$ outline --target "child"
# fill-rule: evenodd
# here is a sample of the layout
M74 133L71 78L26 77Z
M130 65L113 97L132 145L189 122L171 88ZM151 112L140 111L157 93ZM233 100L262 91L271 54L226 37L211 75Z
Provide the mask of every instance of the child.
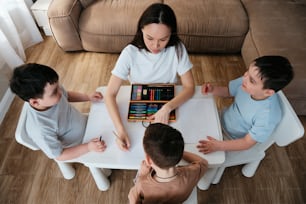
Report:
M182 91L170 101L164 105L160 110L149 118L155 122L159 122L167 124L169 119L169 113L193 96L194 92L194 83L193 76L191 71L192 65L190 61L185 47L182 43L177 34L177 26L176 17L173 11L168 5L157 3L148 7L141 16L138 23L137 30L133 40L128 46L123 49L115 66L112 71L112 75L108 83L107 90L105 97L105 102L119 137L123 143L116 139L119 148L126 151L130 148L130 144L129 137L121 119L116 101L116 97L121 85L124 80L128 80L132 83L140 83L144 84L157 83L176 83L179 75L183 87Z
M58 75L54 70L47 66L33 63L29 63L20 66L14 69L12 77L10 81L10 87L12 91L29 104L26 111L27 118L26 121L26 130L33 141L49 158L59 160L67 160L75 158L90 151L103 152L107 146L97 138L92 140L88 143L82 144L84 134L87 120L87 117L82 114L69 104L69 102L90 101L99 101L103 98L102 94L97 92L90 96L84 94L73 92L66 92L64 88L58 84Z
M186 200L187 200L193 189L197 184L199 180L204 174L208 166L208 164L206 160L192 153L184 152L184 141L181 133L177 130L167 125L160 123L156 123L149 125L145 132L143 140L143 145L145 153L145 161L142 162L135 185L130 191L128 197L131 204L138 203L181 203ZM191 164L184 166L176 167L182 158Z
M221 124L225 133L231 140L219 141L209 136L204 140L199 141L198 147L199 151L205 153L205 154L220 150L225 151L244 150L248 149L257 143L262 143L267 140L281 119L282 115L279 99L275 93L285 87L293 78L293 69L289 61L285 57L279 56L263 56L254 60L254 62L250 64L249 69L245 72L244 76L229 82L229 88L214 86L210 84L204 84L202 87L202 93L206 94L210 92L214 95L223 97L234 96L234 102L228 109L224 111L221 117Z

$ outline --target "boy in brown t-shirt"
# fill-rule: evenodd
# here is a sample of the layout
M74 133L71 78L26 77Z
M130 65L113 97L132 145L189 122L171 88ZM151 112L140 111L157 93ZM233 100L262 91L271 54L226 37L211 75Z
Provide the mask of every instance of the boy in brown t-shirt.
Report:
M131 188L128 197L131 204L138 203L181 203L187 200L193 189L197 184L199 180L207 169L208 165L206 160L192 153L184 151L184 141L181 133L177 130L167 125L159 123L155 123L150 125L146 130L143 140L143 145L145 153L145 159L142 163L136 179L135 186ZM191 164L184 166L176 166L182 158Z

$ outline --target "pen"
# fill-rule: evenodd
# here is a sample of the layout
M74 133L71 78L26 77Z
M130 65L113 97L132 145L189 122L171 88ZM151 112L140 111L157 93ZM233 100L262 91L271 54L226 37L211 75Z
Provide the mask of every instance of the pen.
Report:
M119 137L115 131L112 131L113 133L117 138L123 145L127 146L125 142Z
M203 92L207 93L208 91L208 87L209 83L207 83L205 87L205 91Z
M102 141L102 134L99 139L99 141L103 142Z

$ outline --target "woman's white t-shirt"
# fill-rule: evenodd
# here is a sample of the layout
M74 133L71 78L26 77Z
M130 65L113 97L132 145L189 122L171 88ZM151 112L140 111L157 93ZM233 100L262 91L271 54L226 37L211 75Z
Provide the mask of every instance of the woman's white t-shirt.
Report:
M175 46L172 46L165 48L160 52L156 54L151 53L144 49L140 49L130 44L123 49L112 72L112 74L124 80L128 80L132 83L177 83L177 75L182 75L192 68L192 64L189 59L187 51L184 45L182 43L181 50L181 57L178 56L176 52Z

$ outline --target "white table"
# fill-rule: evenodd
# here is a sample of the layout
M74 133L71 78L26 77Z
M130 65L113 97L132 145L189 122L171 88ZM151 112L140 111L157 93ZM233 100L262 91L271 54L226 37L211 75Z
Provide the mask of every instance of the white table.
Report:
M89 167L97 185L100 190L107 190L109 186L109 181L101 171L100 168L111 169L124 169L135 170L139 168L141 162L144 158L144 152L142 146L142 140L145 129L141 122L127 122L128 108L131 90L131 86L122 86L117 97L117 101L121 117L126 120L123 121L129 135L131 143L131 149L127 152L120 150L115 141L115 137L112 132L114 130L114 126L104 103L93 103L90 111L83 143L87 142L93 138L102 135L107 145L107 149L103 153L90 152L78 158L77 161ZM208 135L212 136L219 140L223 140L220 126L218 113L213 96L209 95L204 97L201 93L201 87L197 85L195 95L176 110L177 117L176 121L169 124L179 130L183 135L185 143L185 150L198 154L207 159L210 167L214 167L223 163L225 159L225 153L222 151L216 152L206 155L199 153L196 147L198 140L204 138ZM99 87L97 90L105 94L106 87ZM183 88L180 86L176 86L176 94Z

